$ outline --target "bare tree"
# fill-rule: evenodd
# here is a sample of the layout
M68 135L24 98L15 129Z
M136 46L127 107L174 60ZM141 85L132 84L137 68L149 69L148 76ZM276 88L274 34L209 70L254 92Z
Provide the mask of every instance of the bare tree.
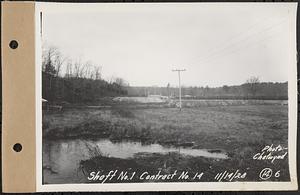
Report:
M84 63L80 64L79 73L79 77L82 78L89 78L90 66L91 66L89 62Z
M256 96L259 89L259 85L260 81L259 77L255 76L253 76L248 79L246 81L244 85L244 87L248 96L249 93L252 97L255 97Z
M123 78L117 77L112 76L109 80L109 83L112 84L114 83L122 87L126 87L129 86L129 83L125 80Z
M52 75L55 75L56 73L55 67L54 65L53 56L55 56L56 48L52 47L48 48L44 48L42 55L42 71Z
M129 83L124 79L117 77L115 81L115 83L122 87L128 87L129 85Z
M42 57L42 70L47 73L57 77L60 74L62 65L65 61L65 59L60 52L56 47L51 46L49 47L45 47L43 48Z
M94 79L96 80L100 80L101 78L101 66L99 66L95 65L93 71L94 75Z
M81 70L82 69L81 66L81 59L77 60L73 65L74 69L73 67L73 74L75 75L72 75L76 78L80 78Z
M66 78L70 78L74 76L73 73L73 63L70 59L66 64L66 69L65 76Z
M56 75L57 77L61 75L60 74L62 66L66 59L63 57L62 57L61 53L57 50L55 53L54 60L54 64L56 71Z

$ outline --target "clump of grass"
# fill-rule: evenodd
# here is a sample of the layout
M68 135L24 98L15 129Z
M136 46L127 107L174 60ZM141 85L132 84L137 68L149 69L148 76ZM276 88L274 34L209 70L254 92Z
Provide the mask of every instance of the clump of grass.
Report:
M45 132L43 136L46 136L52 138L67 138L86 137L92 137L97 136L102 137L106 137L109 135L112 128L112 125L110 121L92 120L90 120L75 126L65 127L58 127L49 131Z
M84 142L85 145L88 151L88 153L91 158L101 156L108 156L102 152L101 151L100 147L99 146L95 144L93 145L86 142Z
M112 109L111 113L114 115L119 116L125 118L135 118L135 116L133 112L127 108L127 109L125 108L120 107Z
M117 123L112 125L112 129L110 135L110 139L114 140L131 139L136 139L141 140L150 139L151 137L151 126L147 125L148 126L145 126L139 123L133 122L127 122L125 123L120 121Z

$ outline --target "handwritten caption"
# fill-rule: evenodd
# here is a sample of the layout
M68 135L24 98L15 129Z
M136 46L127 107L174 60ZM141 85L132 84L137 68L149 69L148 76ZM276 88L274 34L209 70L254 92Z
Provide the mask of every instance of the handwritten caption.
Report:
M286 158L288 151L287 153L288 148L286 148L280 145L275 146L272 144L270 145L266 145L260 152L256 153L253 157L254 160L265 161L270 161L273 163L277 160L282 160Z
M115 170L111 170L106 172L100 171L94 171L89 173L87 177L88 181L96 181L100 183L105 183L113 181L137 181L144 182L167 181L179 181L177 182L186 181L211 181L222 182L243 181L247 181L247 172L239 169L233 170L225 170L227 169L214 173L207 173L202 171L194 172L174 170L173 172L164 173L166 172L159 170L155 173L146 171L142 172L132 171ZM273 163L286 158L288 153L288 148L278 145L271 144L265 146L258 152L253 155L252 159L256 161L265 161ZM263 167L257 174L258 178L263 181L271 179L278 178L281 176L281 170L273 170L269 167Z
M159 171L158 172L154 174L150 174L150 173L146 171L138 174L136 171L131 172L127 171L112 170L104 174L99 171L95 172L90 172L89 177L88 175L88 180L93 181L98 181L101 183L105 183L113 180L120 181L130 181L138 179L138 180L143 181L166 181L170 180L175 181L188 181L186 180L195 181L201 181L204 176L205 176L204 172L189 173L188 171L181 171L175 170L174 172L166 174ZM234 171L230 171L226 170L221 172L216 173L214 177L213 176L213 180L220 182L226 181L227 182L236 181L240 179L245 179L247 174L246 172L243 172L239 170Z
M136 171L130 172L126 171L112 170L105 174L101 174L100 170L96 172L91 172L89 175L88 180L99 181L102 183L115 179L119 181L128 181L133 180L137 176L139 180L144 181L150 181L163 180L161 181L170 180L189 180L187 179L196 180L200 180L202 177L204 173L203 172L197 173L199 172L192 174L194 175L190 175L188 171L182 171L180 172L176 170L174 172L167 174L165 174L160 171L159 171L155 174L151 174L147 171L143 172L138 176Z

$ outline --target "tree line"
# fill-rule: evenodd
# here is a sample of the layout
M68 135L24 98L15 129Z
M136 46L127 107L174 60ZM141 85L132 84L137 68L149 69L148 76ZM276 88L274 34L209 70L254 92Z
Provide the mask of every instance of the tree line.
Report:
M49 102L54 103L86 103L95 102L104 97L111 96L127 95L127 90L123 87L129 84L121 78L116 78L112 77L109 81L103 80L101 73L101 66L88 62L82 62L81 60L73 61L64 57L58 49L54 47L48 47L43 49L42 62L42 97Z
M124 79L112 77L108 80L103 79L101 74L102 68L100 65L89 62L85 62L80 60L74 61L64 57L58 49L54 47L48 47L43 49L42 64L42 97L52 103L90 103L101 102L105 97L126 96L138 96L161 95L176 98L178 98L178 87L168 84L164 87L159 87L155 86L149 87L138 87L130 86ZM259 78L254 76L249 78L242 85L229 86L225 85L221 87L208 87L210 86L200 87L196 86L192 87L182 87L182 92L183 98L202 99L277 99L284 100L288 98L288 83L261 82Z
M269 82L260 82L259 77L252 77L248 79L244 83L240 85L230 86L225 85L221 87L196 87L183 87L181 88L183 98L190 99L258 99L281 100L288 100L288 83L286 82L279 83ZM159 87L155 86L149 87L128 87L127 90L129 96L140 96L157 95L161 95L176 98L178 98L178 87L173 87L168 84L167 83L166 87Z

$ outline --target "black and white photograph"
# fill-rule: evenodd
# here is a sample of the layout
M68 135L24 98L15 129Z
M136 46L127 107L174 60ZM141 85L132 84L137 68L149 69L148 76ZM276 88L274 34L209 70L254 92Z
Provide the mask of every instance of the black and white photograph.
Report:
M40 132L40 177L42 186L65 184L83 185L96 184L100 186L115 184L135 185L169 183L175 185L166 190L179 189L182 184L197 184L199 189L203 183L223 183L230 186L237 185L231 189L240 189L239 183L248 182L252 184L242 186L243 189L264 189L263 184L276 184L279 189L281 183L297 188L296 168L296 120L291 122L291 118L296 119L296 44L295 25L297 3L155 3L55 4L50 5L46 3L36 10L37 25L37 37L40 41L37 70L40 78Z

